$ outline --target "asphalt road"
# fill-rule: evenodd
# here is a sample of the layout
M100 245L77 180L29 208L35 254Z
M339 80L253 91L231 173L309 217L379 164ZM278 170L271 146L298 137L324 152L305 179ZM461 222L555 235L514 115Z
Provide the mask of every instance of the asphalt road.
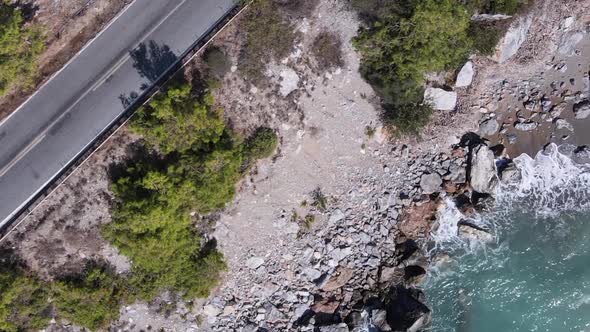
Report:
M148 86L200 37L233 7L234 0L137 0L130 5L58 73L12 114L0 124L0 229L33 197L82 151L90 144L125 111L127 100Z

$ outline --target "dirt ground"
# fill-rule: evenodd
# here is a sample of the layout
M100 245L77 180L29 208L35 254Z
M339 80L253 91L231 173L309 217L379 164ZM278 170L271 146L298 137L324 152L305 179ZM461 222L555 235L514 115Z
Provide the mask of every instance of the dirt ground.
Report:
M119 12L132 0L24 0L20 3L30 5L33 16L31 23L40 25L44 29L46 36L46 49L39 59L39 73L36 86L29 89L24 89L17 87L0 98L0 119L4 118L13 111L33 93L39 87L65 64L113 18Z
M127 149L137 138L123 128L104 145L45 200L15 229L8 239L8 246L14 246L19 257L34 271L47 280L72 272L80 271L87 259L104 259L116 267L117 271L122 272L129 270L129 262L126 257L122 256L100 236L100 225L110 222L110 211L112 195L109 189L109 169L110 165L123 159Z

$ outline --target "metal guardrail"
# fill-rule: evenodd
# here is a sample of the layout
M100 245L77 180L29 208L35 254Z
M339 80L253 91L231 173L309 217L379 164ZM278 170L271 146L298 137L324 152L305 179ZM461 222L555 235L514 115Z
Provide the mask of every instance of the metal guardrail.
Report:
M91 142L80 152L35 195L0 228L0 243L4 241L14 228L18 226L30 213L54 191L81 165L92 156L92 154L122 127L135 113L139 108L146 103L175 75L198 54L199 51L205 46L226 26L240 13L248 6L241 7L237 3L217 21L183 53L177 58L176 62L169 66L150 87L146 89L115 119Z

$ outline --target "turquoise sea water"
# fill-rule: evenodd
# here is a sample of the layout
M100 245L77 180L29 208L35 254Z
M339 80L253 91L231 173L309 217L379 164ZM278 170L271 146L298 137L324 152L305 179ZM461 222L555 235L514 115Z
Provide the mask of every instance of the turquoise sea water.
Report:
M497 332L524 331L590 331L590 173L586 167L576 165L555 151L549 155L538 155L534 160L525 156L517 158L517 163L524 171L523 181L516 186L500 188L495 210L488 214L477 217L479 223L493 229L498 243L489 245L473 242L468 243L456 238L456 221L462 217L449 201L447 208L440 211L440 225L434 236L436 240L431 254L439 257L438 262L431 270L425 288L429 304L433 311L433 323L430 331Z

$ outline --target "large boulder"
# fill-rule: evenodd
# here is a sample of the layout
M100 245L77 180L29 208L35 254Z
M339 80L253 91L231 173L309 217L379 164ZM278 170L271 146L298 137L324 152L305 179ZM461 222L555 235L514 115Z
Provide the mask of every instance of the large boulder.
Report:
M430 87L425 90L424 97L425 101L430 104L432 108L436 110L451 111L455 109L457 102L457 96L456 92L448 91L438 88L434 88Z
M479 144L472 149L471 154L471 165L470 182L472 189L480 193L489 194L493 194L498 182L497 173L495 164L494 153L486 144Z
M572 132L574 131L574 127L566 120L564 119L558 118L554 120L555 125L558 130L564 129Z
M575 162L581 164L590 164L590 148L587 146L578 146L573 152L573 157L572 157Z
M298 87L299 81L300 79L297 73L292 68L286 68L280 72L280 78L281 78L279 91L282 96L287 97L291 92L295 91Z
M393 331L408 331L412 328L415 332L430 322L430 309L422 303L423 294L420 290L413 288L407 288L399 285L390 289L384 302L385 309L387 313L386 318L388 324Z
M563 35L559 43L558 49L558 53L561 55L570 56L575 54L577 48L579 43L583 40L586 34L581 31L572 31Z
M527 38L529 30L532 24L532 16L527 17L523 17L515 21L508 30L496 48L496 52L492 59L500 63L504 63L517 53L520 47Z
M473 78L474 74L473 63L469 60L462 68L458 74L457 77L455 87L467 87L471 85Z

